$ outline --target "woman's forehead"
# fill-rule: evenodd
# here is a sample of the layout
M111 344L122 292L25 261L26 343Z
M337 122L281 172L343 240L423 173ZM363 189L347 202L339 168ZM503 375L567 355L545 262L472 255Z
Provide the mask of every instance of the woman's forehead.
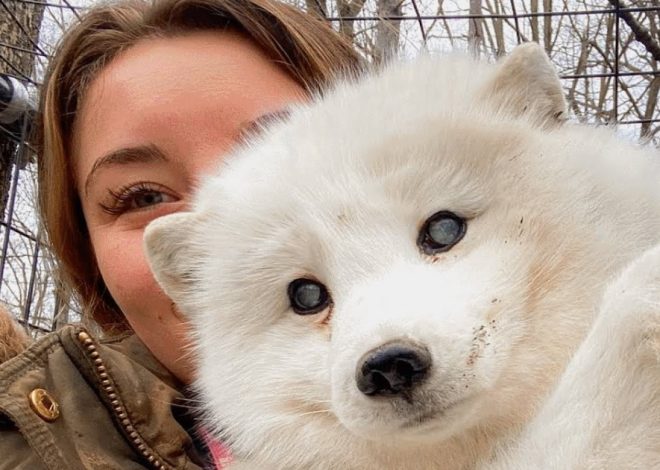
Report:
M176 145L203 144L205 140L233 139L243 124L265 113L273 111L305 95L303 89L281 68L268 59L259 48L243 36L232 32L200 32L168 38L155 38L141 41L117 57L92 81L84 99L74 129L74 153L76 172L80 178L91 169L95 160L119 147L160 143Z

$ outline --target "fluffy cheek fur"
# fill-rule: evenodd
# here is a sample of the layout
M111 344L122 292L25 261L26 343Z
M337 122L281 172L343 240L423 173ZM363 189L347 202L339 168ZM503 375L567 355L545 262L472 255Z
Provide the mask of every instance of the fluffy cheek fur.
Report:
M489 393L510 361L510 345L515 344L525 328L522 307L525 299L516 288L523 282L527 262L521 254L498 242L491 242L464 256L460 263L453 263L454 254L447 253L434 263L401 264L387 271L386 275L355 286L343 301L338 302L332 324L331 376L333 410L345 427L355 434L371 440L397 438L414 440L447 438L475 424L477 419L473 412L480 402L489 399ZM382 398L366 396L358 390L355 378L360 359L372 349L394 340L408 340L427 347L432 357L432 367L428 378L407 397Z
M278 431L294 423L301 423L328 413L328 384L327 362L329 345L326 332L308 319L295 316L292 312L283 312L281 317L267 329L254 331L254 323L261 314L258 310L259 303L246 298L237 310L241 315L218 315L214 318L197 318L198 344L200 370L197 385L210 413L209 422L230 429L242 429L241 435L226 434L225 429L220 427L214 430L219 436L237 449L253 449L263 444L250 441L253 437ZM236 335L236 330L250 330L252 334ZM250 432L251 423L259 428Z

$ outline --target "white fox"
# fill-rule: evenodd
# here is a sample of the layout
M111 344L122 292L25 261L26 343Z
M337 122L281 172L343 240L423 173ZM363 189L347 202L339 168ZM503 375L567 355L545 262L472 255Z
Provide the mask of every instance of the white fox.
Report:
M526 43L495 66L461 56L423 57L409 63L396 63L363 78L341 82L322 98L295 107L286 121L272 125L236 150L202 185L191 212L159 218L146 229L146 249L157 280L194 325L200 390L211 432L230 447L238 467L268 469L583 469L660 468L660 249L654 248L660 241L660 158L656 152L618 140L609 130L565 123L563 94L555 71L539 46Z

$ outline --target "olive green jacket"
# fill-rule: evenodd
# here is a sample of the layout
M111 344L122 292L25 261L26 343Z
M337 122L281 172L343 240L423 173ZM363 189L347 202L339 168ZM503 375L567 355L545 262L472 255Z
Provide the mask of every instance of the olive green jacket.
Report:
M21 354L0 365L0 469L64 469L68 470L87 469L201 469L203 464L190 436L183 425L186 407L176 404L183 402L180 386L133 334L100 343L80 327L68 326L37 341Z

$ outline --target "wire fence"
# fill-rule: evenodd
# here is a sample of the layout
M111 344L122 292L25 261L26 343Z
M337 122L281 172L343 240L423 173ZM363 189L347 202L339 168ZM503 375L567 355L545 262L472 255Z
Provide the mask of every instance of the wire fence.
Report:
M533 39L543 45L561 74L573 119L600 124L616 124L623 136L660 144L660 110L658 104L660 85L660 0L581 0L287 0L331 23L336 30L350 38L356 47L368 60L382 61L393 55L413 56L421 50L441 51L464 49L480 55L496 57L504 54L517 44ZM62 323L79 320L81 314L74 298L56 277L53 261L36 213L36 153L28 140L39 88L48 61L63 30L81 17L93 1L74 0L0 0L0 211L0 298L6 307L35 334L52 330Z

